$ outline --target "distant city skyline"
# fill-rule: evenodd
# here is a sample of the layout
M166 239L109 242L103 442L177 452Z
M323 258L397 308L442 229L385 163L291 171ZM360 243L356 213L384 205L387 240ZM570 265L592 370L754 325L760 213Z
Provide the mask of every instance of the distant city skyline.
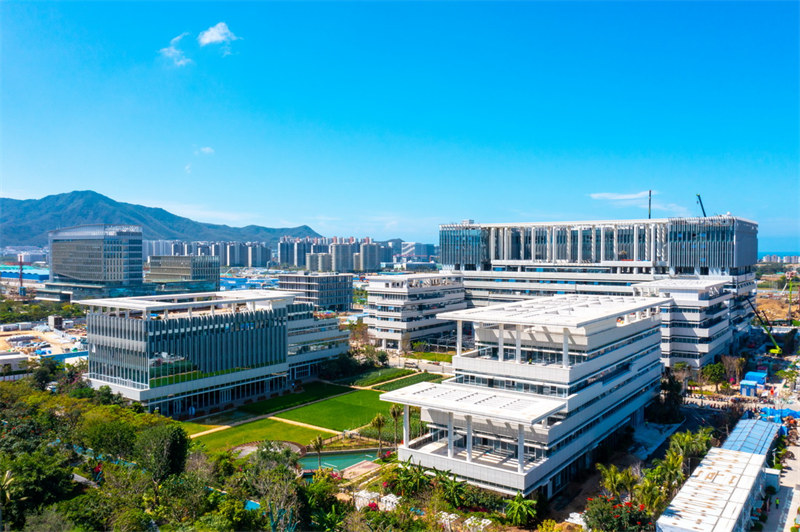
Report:
M274 227L307 225L324 236L365 236L437 243L439 224L470 218L480 222L511 222L647 218L647 190L653 189L653 217L701 216L695 194L701 193L708 215L727 212L758 222L761 253L800 252L800 74L799 5L795 2L691 2L367 3L5 3L0 4L2 57L0 168L2 196L27 199L87 188L121 201L157 207L203 222Z

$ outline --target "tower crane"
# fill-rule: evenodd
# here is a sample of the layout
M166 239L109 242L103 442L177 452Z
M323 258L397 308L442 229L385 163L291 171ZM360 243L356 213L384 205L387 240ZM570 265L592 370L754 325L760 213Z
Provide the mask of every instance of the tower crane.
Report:
M704 218L707 217L700 194L696 194L698 202L701 208L702 213Z

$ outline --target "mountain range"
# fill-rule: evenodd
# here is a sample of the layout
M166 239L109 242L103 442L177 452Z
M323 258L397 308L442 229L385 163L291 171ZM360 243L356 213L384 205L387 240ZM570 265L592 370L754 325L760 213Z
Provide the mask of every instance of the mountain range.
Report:
M108 197L93 191L74 191L68 193L52 195L39 199L23 200L0 198L0 246L22 245L33 246L43 246L48 244L48 231L59 228L95 223L122 224L133 224L142 226L144 239L157 239L192 241L248 241L265 242L274 248L281 236L302 237L317 237L322 236L306 225L290 228L271 228L253 225L241 227L203 223L173 214L163 209L115 201Z

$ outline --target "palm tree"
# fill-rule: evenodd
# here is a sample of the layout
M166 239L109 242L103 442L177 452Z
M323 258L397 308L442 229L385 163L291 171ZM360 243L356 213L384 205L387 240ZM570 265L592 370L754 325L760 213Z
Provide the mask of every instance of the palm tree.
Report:
M506 516L514 526L522 526L528 523L534 519L536 515L536 502L525 498L519 491L513 499L508 500L505 511Z
M386 423L386 419L384 415L379 412L373 419L371 422L371 426L375 428L378 432L379 448L378 456L382 456L382 430Z
M395 450L397 447L397 434L399 421L403 415L403 407L398 404L393 404L390 409L389 413L393 420L394 424L394 442ZM406 441L406 445L408 444Z
M619 484L622 486L622 490L626 492L628 502L633 499L634 489L639 481L639 477L634 473L631 467L628 467L620 472Z
M457 508L463 505L464 499L466 495L466 487L464 483L456 480L456 478L445 475L443 479L439 482L438 486L443 496L452 506Z
M624 488L622 472L613 464L607 467L599 463L596 466L601 475L601 485L611 496L619 497L621 492Z
M660 514L664 504L667 500L667 494L664 490L662 484L651 478L644 478L635 486L634 491L636 500L645 506L648 512L654 515Z
M318 469L321 469L321 453L324 447L324 441L321 435L317 435L310 443L310 445L318 455Z
M327 513L320 509L315 512L312 517L312 522L324 532L338 532L343 530L344 521L347 514L343 508L338 508L335 503Z
M2 511L7 503L11 502L13 493L12 492L16 491L16 482L10 470L7 470L0 479L0 530L5 530L2 521ZM23 497L16 500L22 501L28 497Z

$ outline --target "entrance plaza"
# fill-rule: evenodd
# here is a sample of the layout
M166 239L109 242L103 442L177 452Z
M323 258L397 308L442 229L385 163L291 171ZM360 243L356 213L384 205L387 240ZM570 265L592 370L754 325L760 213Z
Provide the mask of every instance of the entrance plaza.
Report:
M422 383L381 395L381 400L420 408L429 430L424 436L409 442L409 430L406 426L399 458L449 471L475 484L506 493L541 491L547 497L561 489L578 470L591 466L595 448L621 428L641 421L643 408L658 393L660 374L660 306L670 303L670 299L647 297L558 295L505 304L442 313L437 317L457 322L457 354L453 358L455 376L441 384ZM475 349L463 353L461 332L464 321L472 322L475 332Z

